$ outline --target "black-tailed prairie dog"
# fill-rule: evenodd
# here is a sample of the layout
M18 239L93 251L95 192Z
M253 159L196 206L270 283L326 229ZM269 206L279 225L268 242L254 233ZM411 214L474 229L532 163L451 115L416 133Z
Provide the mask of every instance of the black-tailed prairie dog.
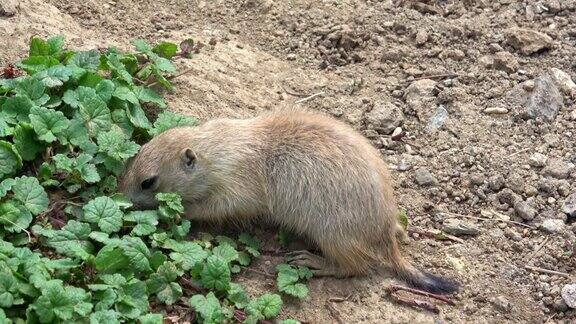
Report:
M252 119L215 119L200 126L175 128L160 134L144 145L139 152L128 164L120 182L120 189L140 208L153 208L157 205L154 196L158 192L175 192L181 195L186 214L191 219L221 221L228 219L237 221L267 218L279 225L302 235L317 245L324 256L320 256L304 251L293 252L288 256L291 264L309 266L317 276L331 275L340 277L367 274L374 270L386 268L413 286L432 292L446 293L456 291L458 286L453 282L416 269L400 255L397 234L402 230L397 217L398 211L388 170L377 150L363 137L346 124L321 114L299 109L290 109L265 114Z

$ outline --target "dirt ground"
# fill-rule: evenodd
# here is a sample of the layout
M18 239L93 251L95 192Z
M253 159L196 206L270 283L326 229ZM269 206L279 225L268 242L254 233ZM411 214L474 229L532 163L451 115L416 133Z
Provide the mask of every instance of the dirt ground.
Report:
M440 315L395 304L385 293L390 280L381 277L344 279L316 278L310 282L310 296L303 302L289 301L283 315L310 323L502 323L509 322L546 323L576 322L576 313L561 296L562 287L576 282L575 239L576 194L575 173L576 86L569 78L576 79L576 1L488 0L445 1L263 0L109 0L2 0L0 14L0 62L2 66L25 55L30 35L64 34L69 45L78 48L104 47L111 43L126 49L131 38L143 38L152 42L164 40L179 42L189 37L204 45L192 59L177 60L178 69L191 71L175 80L175 90L167 96L170 108L206 120L217 117L249 117L278 106L301 105L329 113L346 121L369 137L391 167L399 203L408 213L411 232L408 244L402 247L415 263L434 273L455 278L462 284L461 292L452 297L456 306L440 305ZM252 294L273 289L275 280L255 272L245 272L237 278ZM265 255L252 268L271 273L281 257ZM439 240L433 229L450 234L452 239ZM527 266L559 272L546 273ZM264 233L261 238L273 238L273 233ZM332 303L332 297L345 298Z

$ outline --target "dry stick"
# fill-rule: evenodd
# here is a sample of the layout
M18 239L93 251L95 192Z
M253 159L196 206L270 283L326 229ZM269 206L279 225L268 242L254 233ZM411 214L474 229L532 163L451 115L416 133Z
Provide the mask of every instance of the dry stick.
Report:
M528 259L526 262L526 264L530 263L539 252L545 245L548 241L550 237L551 236L546 236L546 238L544 240L537 248Z
M409 80L405 80L406 83L416 81L425 79L444 78L457 77L461 77L465 76L465 75L454 73L447 73L445 74L441 74L433 75L423 76Z
M439 300L453 306L457 305L452 301L446 297L441 295L435 294L420 290L403 286L393 284L386 288L391 293L393 293L399 291L406 291L414 294L423 296Z
M303 103L308 101L311 100L316 97L324 94L324 92L319 92L304 98L300 99L295 102L295 104Z
M441 212L455 217L459 217L473 219L487 221L492 221L508 223L517 225L525 227L532 229L535 229L535 227L522 223L514 221L501 219L493 219L481 217L472 216L453 213L451 212ZM496 213L497 212L492 211L492 213Z
M432 312L438 314L440 311L438 307L434 304L427 301L420 300L416 299L410 299L399 295L394 293L390 293L390 295L396 302L407 305L408 306L421 308Z
M525 268L531 270L538 272L549 274L562 276L563 277L570 278L570 276L568 273L551 270L546 269L533 266L525 265Z
M516 155L530 150L532 148L528 147L530 148L526 148L510 154L509 153L508 157L511 157Z
M441 235L448 240L451 240L460 243L466 243L463 239L450 235L440 231L437 233L430 231L423 230L423 231L416 229L411 229L408 229L408 232L417 234L422 235L426 237L442 240L437 237L438 234Z

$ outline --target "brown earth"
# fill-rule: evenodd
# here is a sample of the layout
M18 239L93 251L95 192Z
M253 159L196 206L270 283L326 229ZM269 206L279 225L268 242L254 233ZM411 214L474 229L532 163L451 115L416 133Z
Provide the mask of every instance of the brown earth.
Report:
M167 95L170 108L205 120L217 117L247 117L278 106L299 104L327 112L354 125L375 143L392 170L401 207L408 211L412 232L439 229L460 237L454 240L441 240L414 232L404 249L418 265L435 273L455 278L463 285L460 293L452 297L457 306L440 305L439 315L398 305L385 295L390 280L375 277L346 279L314 278L310 284L310 296L303 302L289 301L283 315L312 323L433 323L576 322L576 311L569 309L559 293L565 284L574 283L576 263L573 255L576 227L563 209L565 200L576 191L575 112L576 86L567 81L557 81L550 69L556 68L575 78L576 70L576 1L488 0L447 1L251 0L178 1L2 0L0 11L1 66L24 56L31 35L65 34L68 45L79 49L114 45L127 49L132 38L143 38L153 42L164 40L178 42L190 37L204 45L192 59L177 60L178 69L191 71L177 79L174 92ZM274 289L274 280L255 271L243 273L237 278L252 294ZM252 268L271 273L281 257L264 256ZM571 278L525 269L526 265L567 273ZM499 221L482 221L460 215L522 222L530 227ZM295 101L319 92L321 94L300 104ZM348 297L344 302L329 302L332 297ZM272 239L274 234L267 232L259 237Z

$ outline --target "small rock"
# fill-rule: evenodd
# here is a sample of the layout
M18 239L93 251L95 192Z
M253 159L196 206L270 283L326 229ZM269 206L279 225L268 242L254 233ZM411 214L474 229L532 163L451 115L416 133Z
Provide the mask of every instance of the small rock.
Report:
M428 33L423 28L416 33L415 40L417 45L424 45L428 40Z
M519 67L519 63L514 55L510 53L505 51L495 53L493 64L493 68L504 71L508 73L512 73L517 71Z
M528 29L518 28L516 27L509 30L508 33L507 42L514 48L524 54L528 55L552 48L552 43L553 41L551 37L543 33L536 31Z
M429 170L425 168L420 168L416 170L414 174L416 182L420 185L423 186L428 186L432 185L436 183L436 180Z
M435 105L435 100L436 82L429 79L423 79L412 82L406 89L404 97L408 106L415 111L420 120L428 120L434 112L433 108Z
M563 230L565 226L564 221L560 219L545 219L541 225L541 228L545 231L549 233L555 233L559 232Z
M295 55L297 54L291 53L287 55L286 59L291 61L296 60L297 56Z
M565 162L561 159L550 159L548 164L543 170L544 175L559 179L565 179L569 178L571 173L574 168L574 164Z
M19 1L13 0L0 0L0 16L9 17L16 15L18 6L19 6Z
M522 115L531 118L541 118L549 122L555 119L560 109L564 108L564 100L558 88L548 74L544 74L534 79L534 86L532 90L527 90L528 81L518 85L508 92L507 99L510 105L515 106L519 106L523 110Z
M484 109L484 111L483 112L487 114L501 115L506 114L508 113L508 109L501 107L491 107Z
M561 293L561 297L568 307L572 308L576 308L576 284L567 284L562 288Z
M490 301L493 304L494 308L503 313L507 313L512 309L512 305L511 304L505 296L499 296Z
M531 220L535 217L537 212L536 209L531 206L528 202L523 201L519 201L515 204L514 205L514 209L518 216L525 220Z
M550 68L550 74L553 80L560 89L563 92L567 95L576 95L576 85L568 73L556 68Z
M404 135L403 129L400 127L396 127L392 133L391 135L391 139L397 141L401 139Z
M566 199L563 204L562 208L562 212L566 214L570 217L576 217L576 192L574 192L568 197Z
M507 228L504 231L504 235L508 238L514 241L521 241L522 239L522 235L514 230L515 229Z
M491 176L488 180L488 185L491 190L495 192L499 191L500 190L504 187L504 178L502 175L498 174L498 175Z
M533 91L535 87L535 82L532 80L526 80L522 85L523 89L529 92Z
M372 129L376 130L378 133L387 135L390 134L398 127L403 123L404 116L400 108L392 103L388 102L381 103L377 103L373 109L369 112L365 113L364 119L367 126Z
M486 68L488 68L492 67L494 63L494 59L490 56L487 55L480 57L478 60L479 63Z
M412 166L405 160L407 159L401 159L398 164L397 169L398 171L403 172L404 172L412 168Z
M449 234L456 235L456 236L463 235L476 235L480 234L480 228L475 224L469 222L454 218L450 218L443 221L443 231Z
M545 166L547 162L548 159L546 155L539 153L534 153L529 159L528 164L533 167L537 168L541 168Z

